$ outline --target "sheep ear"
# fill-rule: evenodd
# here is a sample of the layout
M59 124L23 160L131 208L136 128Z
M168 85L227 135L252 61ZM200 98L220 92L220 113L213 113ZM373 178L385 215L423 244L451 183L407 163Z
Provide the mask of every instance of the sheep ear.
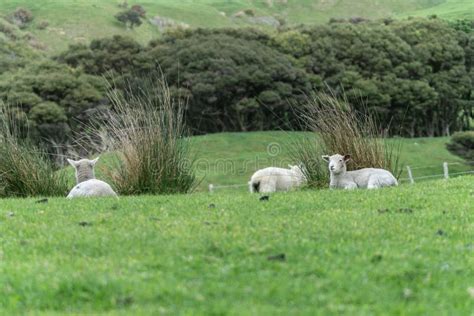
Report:
M324 160L324 161L329 162L329 160L330 156L326 155L324 155L320 157Z
M346 162L350 160L351 159L351 155L345 155L344 157L344 161L346 161Z
M68 163L75 168L77 166L77 162L71 159L67 159Z
M100 156L90 161L90 162L93 167L97 162L99 160Z

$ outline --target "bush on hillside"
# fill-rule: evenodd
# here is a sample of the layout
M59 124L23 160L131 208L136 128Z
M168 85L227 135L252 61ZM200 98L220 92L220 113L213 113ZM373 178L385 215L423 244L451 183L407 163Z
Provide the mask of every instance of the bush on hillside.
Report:
M142 23L141 18L141 14L135 10L131 9L123 11L115 15L115 18L120 22L126 26L128 26L133 29L136 26L140 26Z
M143 7L143 6L136 4L134 5L132 5L132 7L130 9L138 13L140 17L144 18L146 15L146 11Z
M12 22L16 24L21 28L26 27L32 20L33 22L34 17L32 13L29 9L19 7L12 14Z
M474 131L466 131L464 132L458 132L454 134L451 138L450 142L446 145L447 149L453 154L458 156L466 160L470 164L474 164Z
M49 26L49 22L44 20L42 21L39 23L38 23L37 27L39 30L43 30L47 28Z
M246 16L254 17L256 15L254 10L252 9L251 9L247 8L249 9L244 9L243 12L244 12Z

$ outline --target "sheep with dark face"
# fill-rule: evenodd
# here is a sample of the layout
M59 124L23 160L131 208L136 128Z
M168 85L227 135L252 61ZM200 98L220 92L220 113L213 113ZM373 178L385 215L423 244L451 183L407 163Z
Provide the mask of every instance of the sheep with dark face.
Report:
M94 167L97 162L99 158L93 160L83 159L76 161L69 159L66 160L75 168L76 183L77 182L76 186L71 190L67 197L67 198L86 197L103 197L110 196L117 197L117 195L111 187L110 185L103 181L95 179Z
M350 155L341 156L339 153L331 156L325 155L321 158L329 163L330 179L330 188L337 188L350 189L361 188L374 189L389 186L397 186L398 182L391 172L383 169L373 168L367 168L351 171L347 171L346 163L351 159Z
M252 176L249 182L249 189L251 193L257 192L264 193L269 193L279 191L288 191L294 188L301 186L306 180L305 176L303 172L303 167L300 165L288 165L289 169L273 167L264 168L255 172Z

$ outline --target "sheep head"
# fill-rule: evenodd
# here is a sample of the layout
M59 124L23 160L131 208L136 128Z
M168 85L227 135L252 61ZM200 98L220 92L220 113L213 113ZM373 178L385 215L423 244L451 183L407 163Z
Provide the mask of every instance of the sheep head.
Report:
M346 163L351 159L351 155L344 155L336 154L331 156L327 155L323 155L322 158L325 161L329 163L328 168L329 166L329 171L334 174L339 174L344 173L348 170L347 169Z
M99 160L99 156L98 158L92 160L86 159L82 159L77 161L69 159L67 159L67 160L71 166L72 165L75 169L75 174L77 183L79 183L83 182L87 180L94 179L95 177L94 167L98 160Z

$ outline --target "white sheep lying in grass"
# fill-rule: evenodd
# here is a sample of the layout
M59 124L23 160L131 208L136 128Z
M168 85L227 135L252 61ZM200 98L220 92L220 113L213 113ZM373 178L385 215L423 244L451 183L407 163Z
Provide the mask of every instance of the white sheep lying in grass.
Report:
M76 180L77 184L70 192L66 198L87 197L103 197L110 196L117 197L117 194L113 190L110 185L103 181L95 179L94 167L97 162L99 157L93 160L83 159L76 161L67 158L67 160L75 169Z
M287 191L303 184L306 180L301 166L296 166L288 165L289 169L270 167L256 171L252 176L249 182L249 188L251 193L255 192L268 193L279 191Z
M337 154L331 156L325 155L321 158L329 163L330 179L330 188L339 188L348 189L363 188L374 189L389 186L397 186L398 182L391 172L383 169L371 168L367 168L351 171L347 171L346 163L350 160L350 155L344 156Z

